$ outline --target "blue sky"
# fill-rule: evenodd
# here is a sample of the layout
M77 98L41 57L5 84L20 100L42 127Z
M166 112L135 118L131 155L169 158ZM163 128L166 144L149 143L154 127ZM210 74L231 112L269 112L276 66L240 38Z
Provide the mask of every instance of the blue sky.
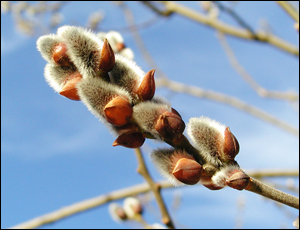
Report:
M120 147L111 147L115 138L102 123L95 118L81 102L72 101L62 97L53 91L46 83L43 74L45 63L36 48L36 41L43 31L33 37L28 37L20 33L15 27L11 14L1 14L1 228L7 228L74 203L116 190L144 182L143 178L136 173L137 163L133 150ZM198 24L180 16L175 15L166 19L161 19L149 27L140 31L143 41L156 62L165 74L172 80L233 96L271 114L299 129L299 105L284 101L260 98L238 74L231 67L213 29ZM237 219L241 217L244 228L292 228L292 222L298 211L288 207L278 207L275 203L247 191L237 191L227 188L217 191L211 191L200 185L163 190L162 194L177 227L200 228L234 228ZM298 137L235 108L210 100L172 92L164 88L158 88L155 94L165 97L182 116L186 124L191 117L207 116L229 126L241 145L240 154L235 158L243 169L299 169L299 141ZM299 62L298 58L265 44L246 41L231 37L226 38L241 64L255 79L262 86L271 90L299 92ZM274 34L295 45L299 45L299 35L293 28L293 21L275 2L240 2L233 8L255 29L259 29L262 21L267 19ZM64 21L62 25L85 26L89 14L96 11L104 12L106 16L100 28L104 31L124 28L126 24L121 10L116 6L108 2L70 2L63 7ZM72 216L41 228L122 228L139 227L132 223L118 224L109 217L107 204L92 210ZM142 148L149 171L156 181L163 179L150 161L150 150L167 145L147 140ZM151 68L142 57L130 32L122 30L126 45L134 51L136 63L147 73ZM154 13L144 7L140 3L129 2L137 23L142 23L154 17ZM153 200L146 206L145 219L151 224L160 221L156 204ZM229 16L221 12L221 19L226 22L236 24ZM246 203L243 211L237 209L237 202L240 198ZM200 5L196 2L183 2L197 11ZM173 209L172 204L180 196L181 202L179 209ZM287 178L268 180L277 183L285 184ZM39 23L43 23L48 21L47 14ZM295 184L299 186L298 178L293 178Z

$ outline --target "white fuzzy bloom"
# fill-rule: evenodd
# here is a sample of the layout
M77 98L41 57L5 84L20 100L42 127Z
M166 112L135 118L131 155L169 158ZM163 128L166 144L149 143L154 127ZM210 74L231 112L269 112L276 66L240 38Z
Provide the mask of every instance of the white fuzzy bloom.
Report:
M138 66L137 66L135 62L119 54L115 54L115 60L116 60L114 68L109 72L111 80L112 83L124 88L125 89L129 92L133 93L133 91L137 90L142 81L144 76L145 76L145 72Z
M134 106L133 109L133 120L138 124L141 129L147 132L152 134L155 138L159 140L160 139L160 135L159 134L155 128L156 122L159 117L162 113L166 111L171 112L171 106L168 104L159 104L152 101L145 101L147 102L140 103Z
M44 71L44 75L46 80L51 87L57 92L59 93L64 85L66 78L72 74L72 73L76 72L76 68L73 66L62 66L51 64L48 63L45 67Z
M100 78L87 78L83 79L77 84L78 94L80 96L81 100L96 117L100 118L100 120L106 124L107 123L104 117L104 112L103 110L107 103L115 97L117 96L121 96L127 99L131 104L131 99L130 95L126 91L119 88L111 84L106 82Z
M179 181L172 173L175 167L177 162L182 158L194 159L193 158L193 157L185 151L181 150L169 149L155 149L151 154L151 159L156 167L163 177L167 179L169 182L175 186L180 186L185 184Z
M67 48L67 53L71 60L76 66L83 77L84 78L88 78L95 77L99 69L101 53L101 50L104 43L100 38L90 31L79 27L69 26L64 26L57 29L57 34L65 39Z
M221 149L222 141L224 138L224 132L226 127L218 122L207 117L203 117L197 118L191 118L187 126L187 132L193 143L199 151L201 155L205 158L205 160L215 165L223 165L219 158L221 154Z
M224 167L213 176L212 179L213 184L220 187L225 187L226 185L226 180L228 180L233 173L237 171L241 171L240 167L238 165L232 164L231 165L227 165Z
M45 35L40 37L37 41L37 48L38 50L41 54L44 59L48 62L52 64L56 64L53 59L53 51L55 46L64 41L63 38L60 37L54 34L49 34L51 35Z

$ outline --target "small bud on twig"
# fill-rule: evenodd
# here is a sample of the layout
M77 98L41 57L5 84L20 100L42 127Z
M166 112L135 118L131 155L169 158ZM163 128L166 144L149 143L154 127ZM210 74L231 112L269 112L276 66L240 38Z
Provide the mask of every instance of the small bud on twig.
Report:
M110 123L116 126L121 126L126 125L129 121L131 119L133 110L131 105L128 100L121 96L117 96L108 103L104 108L104 112L106 120Z
M202 167L199 163L194 160L186 158L180 158L182 159L178 160L172 173L180 182L190 185L194 185L194 184L198 183L201 177L202 171Z
M65 66L70 66L72 64L67 54L66 55L67 50L66 45L62 43L60 43L54 47L53 54L53 58L54 62L58 64L58 65Z
M111 71L115 64L115 56L113 51L110 45L107 40L108 39L104 39L104 43L102 48L100 60L100 64L99 67L102 71L107 72Z
M137 93L141 101L145 101L150 100L152 99L155 93L155 83L154 76L155 70L150 70L144 77L137 91Z
M113 143L113 146L117 146L120 145L129 148L138 148L142 146L145 140L144 136L140 133L133 131L125 133L124 133L119 136Z
M72 100L80 100L80 98L77 92L77 88L76 87L77 83L81 81L82 77L78 72L76 72L67 77L66 82L64 86L60 92L60 95L64 96Z

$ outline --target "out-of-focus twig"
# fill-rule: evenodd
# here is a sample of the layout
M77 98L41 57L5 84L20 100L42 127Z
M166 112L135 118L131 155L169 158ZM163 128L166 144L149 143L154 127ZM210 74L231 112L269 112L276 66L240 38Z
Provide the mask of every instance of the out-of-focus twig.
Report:
M299 130L283 121L265 112L238 99L237 98L220 93L203 89L199 87L191 86L178 82L166 79L156 79L156 87L165 87L175 92L184 93L198 97L205 98L226 104L236 108L254 116L269 123L282 129L294 135L299 136Z
M155 183L151 177L145 164L140 148L136 148L135 151L138 161L138 170L137 170L145 179L148 183L155 197L159 207L161 211L162 217L162 222L168 226L168 228L172 228L173 230L174 226L172 220L169 214L167 209L160 192L161 188L159 184Z
M147 49L145 45L137 27L135 24L135 22L133 14L129 8L127 7L125 3L121 3L120 6L124 13L126 20L130 27L134 40L142 54L145 60L151 68L154 68L159 76L163 77L165 76L158 65L156 63Z
M226 40L225 35L221 33L218 33L218 37L221 45L227 56L230 63L234 69L250 86L250 87L254 89L259 96L277 99L293 101L298 101L299 99L299 95L295 93L287 92L279 92L267 90L259 85L247 71L241 66L236 57L233 51Z
M299 12L287 1L275 1L293 18L296 22L300 23L299 22Z
M147 183L143 183L126 188L115 191L89 199L67 206L63 207L60 209L55 211L38 217L20 224L10 227L13 229L30 229L35 228L54 222L75 214L94 208L111 201L123 198L130 196L134 196L138 194L147 192L151 191L150 185ZM161 181L157 183L162 188L169 188L174 186L165 181Z
M270 44L282 50L290 53L294 55L299 56L299 48L270 33L268 33L261 31L256 31L254 34L247 29L242 28L242 29L225 23L215 18L212 18L198 11L196 11L183 5L176 2L168 1L160 1L160 3L164 4L167 10L171 11L199 23L216 29L223 33L240 38L248 40L253 40Z
M249 176L257 178L266 177L295 177L299 176L299 170L290 170L286 169L282 170L274 169L266 169L262 170L245 170Z

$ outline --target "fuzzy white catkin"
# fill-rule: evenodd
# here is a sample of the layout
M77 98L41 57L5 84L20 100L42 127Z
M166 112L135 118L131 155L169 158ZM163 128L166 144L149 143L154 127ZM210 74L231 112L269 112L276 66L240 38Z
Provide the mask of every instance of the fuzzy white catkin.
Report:
M66 42L67 49L67 53L71 60L76 66L83 77L84 78L88 78L95 77L99 69L101 50L103 46L104 42L93 33L90 31L79 27L69 26L63 26L58 29L57 34L64 38Z
M124 202L123 207L125 212L128 217L132 219L137 214L135 210L140 209L138 210L142 210L142 206L140 201L136 198L132 197L128 197L124 199Z
M171 106L167 104L159 104L152 101L145 101L147 102L140 103L134 106L133 109L133 117L134 121L138 124L141 129L147 132L152 134L155 138L159 140L160 139L160 135L159 134L155 128L156 121L163 112L167 111L171 112Z
M102 122L106 123L106 120L104 118L104 112L103 110L107 103L115 97L117 96L121 96L127 99L131 104L131 99L130 95L126 91L116 87L113 85L106 82L100 78L87 78L83 79L77 84L78 94L80 96L81 100L95 116L99 118Z
M191 156L186 152L181 150L169 149L155 149L151 154L151 159L154 164L163 177L165 177L169 182L175 186L180 186L185 184L183 183L176 179L176 178L172 173L173 170L177 162L178 161L174 159L179 159L184 157L187 158L191 158Z
M60 43L63 43L64 39L54 34L49 34L51 35L45 35L40 37L37 41L37 48L38 50L41 54L44 59L48 62L52 64L56 64L53 59L53 54L52 54L54 47Z
M193 143L198 150L205 159L207 161L214 165L222 165L222 163L218 157L219 153L220 155L221 147L219 147L223 144L224 140L224 132L226 127L218 122L207 117L203 117L197 118L190 118L189 122L187 126L187 132Z
M240 167L238 165L234 165L234 164L232 165L227 165L224 167L213 176L212 179L213 184L220 187L225 187L226 185L226 180L228 180L231 175L230 173L235 170L237 170L241 171Z
M48 63L45 67L44 71L44 75L46 80L51 87L57 92L59 93L61 90L64 84L63 84L66 78L71 74L77 71L75 67L73 66L61 66L50 64Z

